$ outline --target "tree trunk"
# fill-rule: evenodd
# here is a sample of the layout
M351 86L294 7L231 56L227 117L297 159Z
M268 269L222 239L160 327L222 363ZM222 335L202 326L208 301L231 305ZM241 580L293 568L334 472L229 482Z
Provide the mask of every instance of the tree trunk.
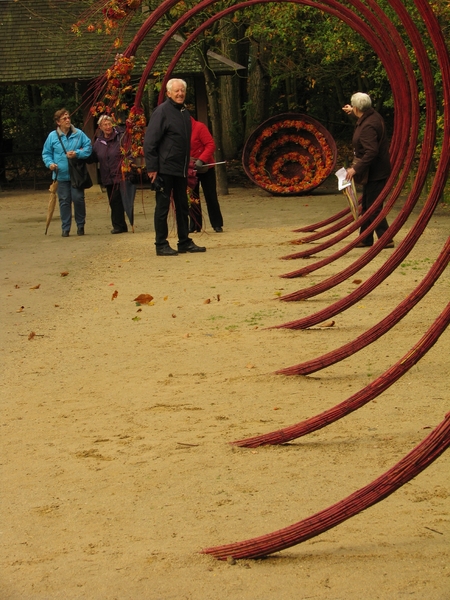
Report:
M222 143L221 126L221 119L218 98L218 88L217 81L214 76L205 59L203 58L204 67L203 68L207 93L208 103L210 113L212 133L216 146L215 158L218 163L224 160L224 156ZM216 165L217 190L219 195L229 195L226 169L226 165Z
M270 88L270 78L265 72L262 65L261 56L262 52L258 43L252 43L250 47L250 65L248 81L248 100L246 110L246 123L245 138L246 140L255 128L268 118L268 104Z
M241 85L242 71L233 75L225 76L220 77L220 89L221 111L223 154L226 160L230 160L236 157L240 148L242 148L244 136L244 130L243 117L241 109L242 103ZM221 51L223 55L239 64L245 64L246 59L243 47L231 41L240 38L239 29L235 24L229 23L223 23L221 42Z

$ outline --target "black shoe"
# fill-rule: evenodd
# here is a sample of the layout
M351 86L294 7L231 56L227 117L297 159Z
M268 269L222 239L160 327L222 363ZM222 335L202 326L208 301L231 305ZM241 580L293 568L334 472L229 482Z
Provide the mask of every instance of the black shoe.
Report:
M62 233L62 237L69 237L69 231L63 230Z
M182 246L181 248L178 244L178 252L181 253L195 253L204 252L206 251L206 247L197 246L193 241L189 241L191 242L186 246Z
M115 228L111 230L111 234L118 234L123 233L129 231L126 229L117 229Z
M77 235L80 236L84 236L85 234L84 226L80 226L82 227L78 227L77 231Z
M177 256L178 252L170 247L171 246L167 245L160 248L156 248L156 252L157 256Z
M223 228L221 227L214 227L214 231L218 233L223 232Z

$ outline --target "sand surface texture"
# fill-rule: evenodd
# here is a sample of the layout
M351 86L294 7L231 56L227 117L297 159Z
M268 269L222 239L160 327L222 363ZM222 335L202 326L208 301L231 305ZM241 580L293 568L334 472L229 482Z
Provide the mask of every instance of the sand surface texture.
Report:
M450 451L388 498L338 526L297 546L258 560L220 561L200 553L203 548L249 539L289 526L335 503L379 477L422 441L449 411L449 332L445 332L424 358L391 387L362 408L334 424L284 445L248 449L231 446L230 442L295 424L338 404L365 387L408 353L445 308L449 297L448 269L417 307L383 337L347 359L308 376L277 376L274 371L317 357L350 342L382 320L416 288L438 256L450 232L450 210L440 205L408 258L370 294L333 319L334 325L297 331L269 327L311 315L348 295L377 271L396 250L385 250L349 279L319 295L301 302L282 302L280 296L319 283L352 264L365 250L353 249L333 263L303 278L286 279L279 276L316 261L317 257L286 262L279 257L311 247L289 243L305 235L292 230L325 219L347 207L342 193L273 199L260 189L233 188L220 200L225 222L223 234L213 233L204 210L206 229L192 238L208 248L205 254L156 257L154 246L152 192L137 193L135 233L112 235L106 195L96 186L87 192L86 236L62 238L58 210L45 237L48 190L0 192L2 332L1 356L2 384L2 536L0 597L4 600L103 599L164 600L326 600L395 599L448 600L450 596ZM422 207L417 207L395 239L400 244L417 220ZM154 297L149 305L134 300L143 293ZM322 259L346 244L342 242L319 255ZM402 207L401 201L388 218L391 223ZM177 247L172 218L170 243Z

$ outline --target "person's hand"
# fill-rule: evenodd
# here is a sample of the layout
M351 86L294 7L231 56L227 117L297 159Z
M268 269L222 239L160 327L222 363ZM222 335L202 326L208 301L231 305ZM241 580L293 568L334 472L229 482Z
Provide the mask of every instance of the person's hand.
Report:
M351 114L353 113L353 109L351 105L348 104L343 107L342 108L343 111L347 113L345 114Z
M154 172L149 172L147 173L151 183L155 183L154 182L157 176L158 172L156 171Z
M76 158L77 156L76 151L68 151L66 155L68 159L72 158Z
M195 166L197 173L202 174L207 172L208 170L208 168L202 160L198 159L195 162Z
M53 164L50 164L49 168L52 172L53 171L58 169L58 167L56 163L51 163Z
M354 176L356 172L354 168L350 167L350 168L346 170L347 174L346 179L346 181L351 181Z

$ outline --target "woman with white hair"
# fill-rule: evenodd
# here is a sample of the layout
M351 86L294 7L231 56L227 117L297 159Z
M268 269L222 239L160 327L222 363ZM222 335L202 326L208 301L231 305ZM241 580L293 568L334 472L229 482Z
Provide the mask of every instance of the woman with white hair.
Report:
M348 115L353 114L357 119L352 141L355 158L353 165L347 171L347 180L354 178L355 182L363 185L362 206L362 214L364 215L377 199L385 186L391 171L391 166L389 152L389 143L386 133L384 120L378 112L373 109L370 96L364 93L358 92L352 95L350 105L346 105L342 108ZM363 223L360 230L360 234L364 233L380 213L383 207L381 203L368 220ZM374 239L373 231L370 231L356 247L369 247L373 245ZM375 229L378 239L390 228L385 217ZM384 248L394 248L394 242L390 239Z
M119 234L129 231L125 218L123 195L129 191L132 196L133 202L136 189L129 181L123 181L121 170L122 153L121 152L121 141L124 132L114 126L112 118L108 115L101 115L97 123L100 131L95 140L93 146L93 152L90 160L99 163L100 175L101 183L106 189L111 210L112 234ZM133 219L131 218L131 225L133 225Z

